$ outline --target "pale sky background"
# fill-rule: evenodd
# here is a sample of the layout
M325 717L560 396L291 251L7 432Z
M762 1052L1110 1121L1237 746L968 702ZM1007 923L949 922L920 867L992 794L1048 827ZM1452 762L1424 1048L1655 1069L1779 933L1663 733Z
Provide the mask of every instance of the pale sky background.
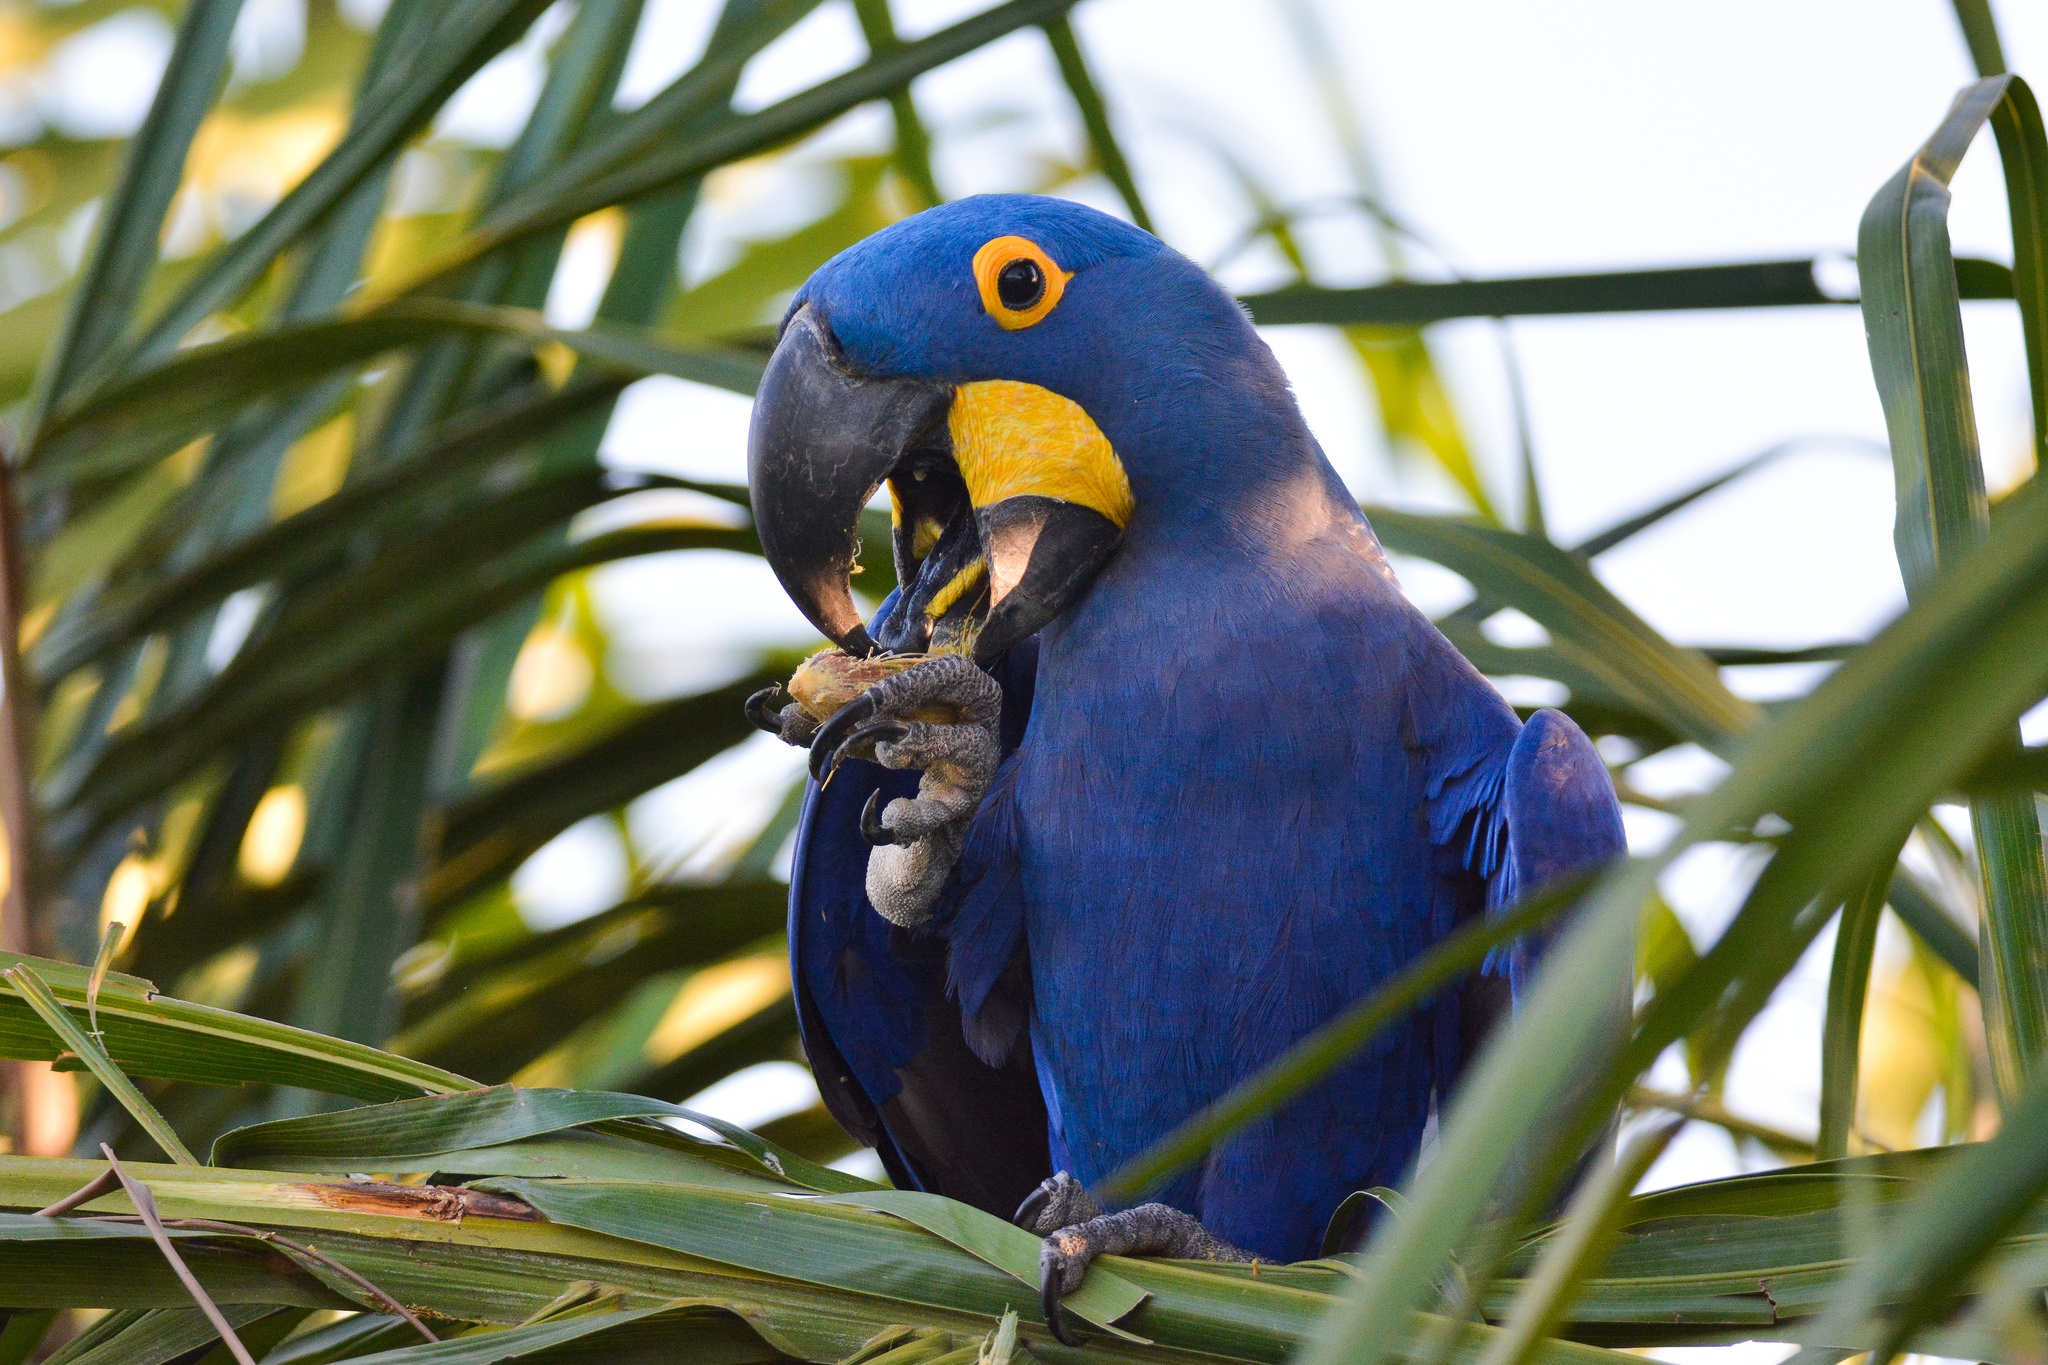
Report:
M1863 205L1933 128L1972 71L1950 9L1940 0L1738 0L1709 7L1585 0L1440 0L1429 5L1323 0L1317 8L1376 160L1385 204L1433 248L1408 250L1416 274L1483 276L1849 254ZM1600 577L1654 624L1679 642L1790 645L1868 636L1903 605L1891 544L1892 486L1857 309L1836 307L1512 322L1552 534L1572 542L1776 443L1804 437L1800 451L1598 561ZM1289 207L1336 201L1359 192L1280 0L1083 0L1074 17L1162 235L1206 263L1234 244L1254 216L1224 163L1234 157ZM670 694L729 676L746 650L809 636L759 561L704 552L619 563L594 575L596 610L614 637L613 679L631 693ZM1027 31L918 81L915 91L948 195L1026 186L1036 153L1078 159L1083 136L1041 36ZM765 737L634 804L627 836L683 873L711 871L767 819L800 760ZM785 233L828 207L807 164L888 144L887 114L870 106L824 130L783 169L739 168L715 176L683 257L693 279L716 270L742 239ZM1373 429L1351 358L1334 334L1291 327L1267 331L1329 456L1364 499L1445 506L1443 490L1394 466ZM604 443L612 464L742 481L747 401L669 379L630 390ZM1732 1110L1799 1133L1813 1131L1828 935L1821 939L1739 1055L1727 1091ZM169 30L125 15L54 69L41 116L67 127L132 127L135 82ZM2031 468L2023 359L2011 304L1964 305L1979 424L1994 489ZM534 923L562 923L610 903L625 874L617 827L588 821L534 857L516 887ZM1472 321L1429 333L1495 487L1511 487L1512 413L1494 324ZM847 0L831 0L749 66L738 102L755 108L860 60L864 50ZM533 38L480 73L441 120L443 136L490 145L510 138L537 89L546 20ZM707 0L650 0L620 102L641 101L696 58L715 7ZM1744 857L1709 847L1683 861L1666 890L1698 942L1710 941L1747 888ZM1958 175L1951 225L1957 252L2011 259L2002 190L1988 135ZM815 1097L799 1067L770 1063L702 1098L736 1121L758 1122ZM299 0L250 0L236 54L242 78L256 79L304 41ZM1323 283L1379 279L1379 259L1357 218L1329 217L1306 238ZM1736 1171L1739 1155L1719 1132L1695 1125L1650 1175L1656 1186ZM2048 72L2048 5L1995 4L2013 70ZM588 318L607 265L587 249L566 257L548 310L565 324ZM1717 763L1696 751L1662 758L1636 775L1644 789L1676 794L1714 781ZM896 0L899 28L913 38L986 6L949 0ZM1815 670L1732 670L1731 684L1761 698L1805 689ZM1432 611L1454 605L1462 589L1446 573L1403 564L1411 592ZM1231 286L1252 290L1276 279L1274 260L1251 251L1223 272ZM1639 851L1669 835L1669 818L1634 812L1629 831ZM1096 181L1067 191L1116 212L1116 196ZM349 0L349 13L372 19L379 0ZM1845 258L1826 277L1854 289Z

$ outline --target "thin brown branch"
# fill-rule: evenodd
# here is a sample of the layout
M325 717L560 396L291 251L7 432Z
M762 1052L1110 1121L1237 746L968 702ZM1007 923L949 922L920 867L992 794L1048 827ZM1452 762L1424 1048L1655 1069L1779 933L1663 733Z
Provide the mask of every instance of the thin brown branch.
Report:
M0 895L0 951L32 952L30 911L35 870L31 755L35 722L33 689L22 663L20 635L25 605L19 519L13 492L9 452L0 449L0 820L4 820L7 863L4 895Z
M0 854L5 860L4 874L0 874L0 952L30 953L33 945L30 911L34 840L30 825L35 805L30 788L34 697L20 657L20 635L24 603L20 526L12 488L11 451L0 447L0 825ZM12 1113L13 1151L27 1151L29 1136L39 1129L30 1110L48 1099L29 1083L27 1062L0 1062L0 1100Z
M121 1182L112 1169L100 1173L80 1189L44 1208L37 1210L34 1216L53 1218L67 1213L120 1187Z
M103 1143L100 1148L112 1171L133 1203L142 1222L178 1278L220 1336L239 1365L256 1365L255 1360L218 1307L176 1250L157 1211L153 1197L147 1187L127 1174L110 1146Z
M1812 1158L1815 1150L1812 1141L1736 1115L1714 1101L1635 1086L1629 1090L1628 1104L1636 1109L1657 1109L1720 1127L1732 1134L1751 1138L1780 1153Z

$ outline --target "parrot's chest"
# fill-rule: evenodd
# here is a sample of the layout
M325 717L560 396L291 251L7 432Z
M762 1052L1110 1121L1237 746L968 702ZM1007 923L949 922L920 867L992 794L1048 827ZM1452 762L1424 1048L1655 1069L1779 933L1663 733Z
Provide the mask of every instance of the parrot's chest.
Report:
M1175 601L1167 584L1114 584L1044 638L1031 725L1018 776L1022 876L1041 1061L1059 1097L1074 1158L1085 1167L1137 1149L1373 987L1449 926L1428 843L1419 763L1406 740L1405 638L1350 595L1240 593Z

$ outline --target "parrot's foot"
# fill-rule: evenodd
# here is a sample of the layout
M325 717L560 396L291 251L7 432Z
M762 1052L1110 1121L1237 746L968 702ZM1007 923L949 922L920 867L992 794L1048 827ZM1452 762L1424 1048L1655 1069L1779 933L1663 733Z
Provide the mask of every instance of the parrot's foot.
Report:
M878 811L879 792L861 812L861 833L875 847L869 858L866 887L871 903L888 920L908 928L924 922L963 846L969 822L995 776L1001 755L998 733L1002 696L996 681L965 657L938 655L875 684L818 728L811 749L812 775L825 782L846 757L869 758L887 768L919 770L923 773L916 798L896 798Z
M1080 1183L1064 1170L1041 1184L1021 1205L1013 1221L1045 1238L1040 1257L1042 1309L1050 1330L1064 1345L1079 1346L1065 1327L1060 1308L1062 1298L1078 1289L1091 1262L1101 1255L1145 1255L1242 1263L1255 1261L1255 1256L1214 1236L1189 1214L1157 1202L1114 1213L1105 1213Z

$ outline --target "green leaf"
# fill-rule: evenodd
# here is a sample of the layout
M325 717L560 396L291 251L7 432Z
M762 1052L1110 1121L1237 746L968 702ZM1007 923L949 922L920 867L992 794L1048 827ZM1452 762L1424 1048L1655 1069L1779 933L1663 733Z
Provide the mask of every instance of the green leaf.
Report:
M1436 283L1401 282L1355 289L1326 289L1302 286L1242 298L1258 325L1416 325L1459 318L1558 315L1844 304L1851 301L1825 295L1814 279L1815 260L1811 258L1760 263ZM1970 261L1969 298L2013 298L2011 273L1994 262Z
M677 1107L647 1097L599 1092L497 1086L455 1094L432 1096L238 1128L216 1140L210 1157L213 1165L266 1169L308 1171L368 1168L391 1171L427 1170L445 1153L497 1145L613 1119L674 1116Z
M1494 526L1504 522L1478 471L1447 388L1420 327L1354 325L1344 328L1345 338L1369 375L1388 443L1398 453L1422 452L1465 493L1479 519Z
M1987 535L1990 519L1970 391L1956 279L1947 227L1950 181L1975 135L1987 121L1993 122L2006 175L2015 253L2014 281L2027 347L2037 429L2048 413L2048 202L2048 140L2034 96L2018 78L2000 75L1965 88L1929 141L1870 201L1858 232L1865 285L1863 308L1872 365L1892 442L1898 507L1895 541L1909 596L1920 592L1968 546ZM2011 1098L2048 1051L2048 981L2037 968L2048 959L2048 869L2034 797L2015 791L1972 800L1972 819L1985 891L1984 945L1989 969L1983 994L1990 1048L2001 1093Z
M90 1032L79 1026L30 965L19 962L0 976L40 1019L90 1071L128 1113L174 1161L187 1166L200 1164L176 1133L106 1053ZM95 972L88 980L88 1001L96 999L102 973Z
M644 0L602 0L580 8L550 55L547 78L521 132L494 174L487 202L498 202L552 168L579 142L585 142L612 117L611 104L630 49L637 36ZM524 282L526 292L538 291L541 298L526 300L536 306L545 299L545 279ZM536 275L550 276L559 252L547 252Z
M505 1216L523 1205L459 1191L426 1192L342 1182L277 1181L238 1173L205 1172L181 1179L178 1168L130 1164L130 1172L147 1181L166 1217L198 1216L310 1236L321 1248L405 1302L451 1320L514 1325L560 1300L564 1283L593 1280L623 1289L642 1305L660 1305L679 1298L732 1302L787 1353L836 1360L902 1317L903 1305L863 1294L797 1286L570 1228ZM0 1214L0 1282L28 1301L125 1307L185 1307L191 1303L141 1228ZM261 1302L347 1309L359 1306L310 1279L293 1275L259 1243L233 1235L170 1231L218 1303ZM0 1157L0 1206L33 1207L77 1188L104 1164ZM948 1309L923 1315L943 1327L983 1333L997 1317ZM464 1213L459 1231L448 1217L457 1208Z
M1742 460L1732 467L1698 483L1642 512L1616 523L1572 546L1573 553L1587 559L1594 558L1656 525L1708 495L1785 456L1812 444L1812 438L1792 438L1772 445Z
M217 1331L198 1309L154 1309L109 1314L49 1358L49 1365L165 1365L181 1356L196 1352L220 1340ZM277 1314L275 1310L264 1304L237 1304L222 1306L223 1316L238 1330Z
M1888 1309L1883 1336L1874 1344L1873 1359L1889 1360L1918 1327L1937 1318L1993 1250L1997 1242L2031 1213L2048 1184L2048 1079L2036 1078L2017 1104L2010 1107L1999 1134L1989 1142L1972 1145L1934 1179L1843 1287L1811 1335L1818 1342L1848 1340L1852 1325L1882 1304Z
M1535 1261L1526 1282L1510 1308L1501 1337L1489 1349L1482 1365L1523 1365L1535 1354L1540 1342L1557 1328L1591 1270L1604 1260L1629 1195L1683 1126L1683 1120L1670 1120L1633 1138L1619 1157L1596 1168L1576 1191L1566 1216Z
M665 329L687 336L704 338L739 335L756 326L780 298L799 287L819 265L841 250L887 226L896 218L886 178L887 160L873 156L844 159L836 168L843 179L843 192L836 206L814 221L785 236L743 244L730 267L679 292L668 305L663 320Z
M378 87L379 96L344 137L343 141L276 205L199 273L154 321L123 362L125 369L165 357L207 316L233 302L252 287L282 252L299 242L432 118L444 101L492 57L515 41L550 0L464 0L438 10L431 36L408 44L401 62Z
M319 965L299 988L293 1018L303 1026L328 1035L369 1043L387 1036L393 1018L393 965L418 932L409 889L400 888L418 874L420 816L425 805L434 730L446 684L445 668L432 664L381 679L365 705L365 734L359 748L348 838L321 889L321 916L310 958Z
M390 1048L487 1081L509 1077L593 1018L609 1010L652 974L710 963L779 933L786 919L788 893L783 883L765 881L750 885L660 888L587 921L545 936L509 961L488 963L488 968L454 972L426 998L412 1002L405 1027L389 1041ZM459 941L464 933L458 926L449 932Z
M42 1343L58 1314L53 1310L27 1311L15 1310L9 1314L4 1324L0 1326L0 1365L24 1365Z
M1924 944L1954 970L1973 990L1978 989L1979 958L1978 947L1948 913L1908 874L1902 873L1895 877L1888 893L1888 903L1893 911Z
M1815 1320L1839 1299L1842 1285L1857 1272L1859 1249L1879 1246L1898 1236L1919 1195L1955 1164L1958 1149L1929 1149L1879 1157L1813 1164L1671 1189L1628 1201L1614 1252L1604 1267L1584 1284L1571 1313L1569 1330L1620 1343L1733 1340L1748 1336L1819 1341ZM1508 1274L1485 1298L1489 1316L1506 1313L1532 1267L1563 1234L1552 1228L1518 1248L1509 1258ZM1869 1312L1829 1330L1836 1344L1863 1349L1883 1339L1888 1326L1881 1312ZM2035 1214L2006 1245L2024 1245L2040 1222ZM1979 1341L1965 1353L1990 1360L2005 1353Z
M1856 894L1844 903L1839 917L1822 1034L1822 1075L1819 1133L1815 1143L1817 1156L1824 1160L1845 1157L1855 1120L1860 1046L1866 998L1882 910L1894 872L1889 863Z
M600 1131L571 1131L492 1146L460 1149L440 1154L431 1165L437 1180L478 1178L496 1176L543 1178L571 1177L684 1184L747 1191L757 1195L790 1192L791 1184L737 1150L672 1134L673 1140L652 1141L646 1128L635 1128L630 1137L610 1127ZM324 1162L336 1171L351 1163L340 1157L307 1160L311 1165Z
M493 526L526 537L508 552L466 562L452 558L446 542L412 542L381 557L364 571L311 597L244 652L206 688L150 721L125 729L84 767L60 773L48 784L46 799L69 808L76 840L193 773L221 751L298 715L343 698L368 679L428 657L462 631L574 569L632 556L681 549L752 545L752 532L664 527L625 530L574 544L520 522L554 526L574 507L560 501L560 491L542 488L529 506L508 498L472 518L464 533L488 537ZM381 606L367 618L358 608L372 594Z
M1953 6L1979 77L1989 77L2002 74L2007 70L1990 0L1953 0Z
M410 1325L394 1315L358 1313L343 1317L327 1326L299 1333L264 1358L263 1365L333 1365L339 1361L356 1359L376 1351L417 1341L418 1337Z
M1009 0L1002 4L870 60L854 70L828 80L755 113L733 117L683 146L653 148L615 168L593 169L587 178L559 188L540 186L485 217L449 250L393 289L411 292L436 284L504 248L615 203L629 201L675 186L722 165L773 147L812 131L857 105L886 95L919 74L976 50L1021 27L1040 24L1069 10L1075 0Z
M220 90L242 0L194 0L182 18L179 35L144 122L130 141L90 254L67 300L65 316L45 358L33 406L37 416L64 399L77 380L118 341L135 314L146 283L157 264L163 220L180 185L189 145Z
M584 1314L355 1357L375 1365L489 1365L520 1360L556 1362L587 1361L687 1360L697 1365L739 1365L755 1362L767 1365L787 1358L759 1336L740 1313L712 1305L686 1304L618 1312Z
M891 92L889 98L895 129L894 159L899 172L928 208L945 200L935 181L930 162L930 137L918 114L910 85L906 84ZM854 9L870 54L879 55L902 46L891 17L888 0L854 0Z
M731 1306L781 1348L818 1361L844 1358L892 1326L981 1338L1013 1307L1032 1351L1046 1346L1030 1293L1015 1277L897 1219L751 1187L722 1192L652 1184L656 1207L637 1213L610 1196L650 1187L629 1182L521 1181L537 1193L559 1194L566 1221L531 1221L518 1202L461 1190L267 1178L241 1172L137 1166L169 1218L207 1217L308 1239L401 1300L450 1319L511 1325L560 1308L565 1285L602 1284L623 1293L630 1307L660 1307L682 1298ZM1630 1201L1620 1242L1627 1269L1587 1283L1592 1309L1581 1325L1608 1340L1647 1343L1699 1337L1701 1330L1767 1335L1773 1294L1808 1319L1840 1276L1843 1186L1878 1182L1897 1191L1881 1208L1898 1209L1948 1153L1933 1152L1722 1182ZM1090 1354L1132 1362L1183 1360L1187 1353L1271 1363L1294 1349L1353 1271L1344 1261L1258 1268L1110 1258L1101 1266L1148 1295L1125 1323L1158 1347L1105 1337L1090 1343ZM179 1306L177 1288L154 1255L139 1228L0 1215L0 1280L40 1301ZM172 1229L182 1251L221 1302L344 1304L323 1287L280 1275L247 1238ZM100 1163L0 1158L0 1205L28 1208L79 1187ZM1501 1333L1417 1314L1397 1333L1408 1361L1431 1334L1450 1335L1452 1360L1472 1365ZM1618 1365L1610 1350L1546 1340L1535 1357L1549 1365ZM747 1263L789 1265L854 1287L751 1270ZM1518 1275L1546 1242L1540 1238L1515 1254ZM661 1249L686 1237L713 1259ZM566 1225L586 1221L624 1228L624 1237ZM1757 1268L1771 1276L1767 1290L1742 1274ZM897 1281L915 1282L912 1296L890 1297ZM813 1258L806 1237L830 1252Z
M252 1126L224 1136L214 1150L218 1162L315 1170L353 1161L391 1170L428 1170L447 1153L511 1143L580 1126L630 1118L680 1118L710 1129L778 1179L816 1191L843 1193L873 1189L871 1182L809 1162L733 1125L674 1104L637 1095L499 1086ZM605 1132L679 1150L703 1149L705 1145L658 1129L611 1124Z
M1689 933L1662 896L1658 895L1647 900L1642 910L1637 936L1635 977L1648 982L1660 992L1674 987L1700 959Z
M93 392L53 414L28 457L30 490L84 477L105 478L179 446L221 422L255 397L282 393L387 352L449 335L500 337L532 346L556 342L611 370L631 376L665 374L751 394L764 362L760 357L727 349L671 344L637 330L600 324L577 330L554 329L534 310L426 298L399 300L361 315L242 335L183 350L153 366Z
M370 1100L472 1089L473 1083L451 1073L358 1044L327 1038L286 1025L160 996L150 982L111 972L102 985L97 1004L107 1055L128 1074L221 1085L248 1083L289 1085ZM0 991L0 1057L51 1060L64 1044L15 990ZM82 1010L90 977L85 968L17 954L0 953L0 968L28 964L61 1004Z
M162 562L153 560L129 575L130 581L103 595L86 615L58 622L39 643L32 660L40 677L50 682L100 657L119 644L174 625L233 592L262 582L299 580L338 556L356 537L368 534L432 533L435 522L461 513L433 507L433 501L457 498L474 487L480 470L503 460L563 424L589 416L615 397L624 378L581 380L558 392L528 392L451 422L404 459L393 461L308 509L262 529L166 576Z
M614 117L542 175L494 208L492 216L501 218L528 211L574 187L674 143L694 141L705 130L701 123L707 113L722 116L743 71L753 57L816 7L820 0L727 0L703 59L637 109ZM551 226L561 226L581 215L572 215Z
M526 1199L553 1221L651 1243L739 1267L827 1285L860 1289L939 1307L971 1295L999 1313L1008 1301L1034 1298L1011 1274L978 1257L965 1262L934 1247L918 1253L926 1232L910 1234L896 1258L874 1260L870 1220L878 1217L826 1203L767 1200L724 1191L606 1181L500 1179L482 1187ZM1079 1293L1067 1302L1090 1321L1141 1292L1115 1282L1082 1307ZM1017 1248L1028 1242L1034 1270L1038 1238L1013 1228L1016 1238L1004 1259L1016 1260ZM996 1221L984 1214L971 1225L976 1235L989 1234ZM975 1217L970 1209L958 1216L964 1220Z

